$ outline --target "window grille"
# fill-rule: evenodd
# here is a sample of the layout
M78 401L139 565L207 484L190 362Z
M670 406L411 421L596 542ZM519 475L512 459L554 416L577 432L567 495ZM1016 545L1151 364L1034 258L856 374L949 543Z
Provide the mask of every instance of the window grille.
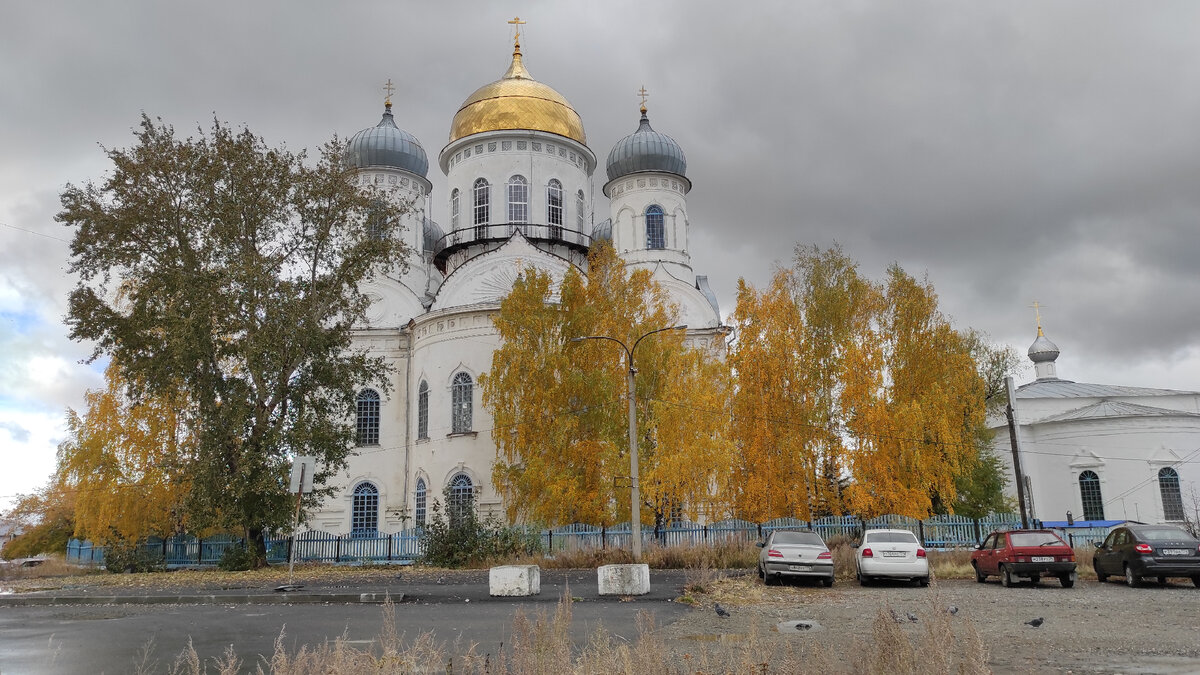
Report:
M1079 481L1084 518L1086 520L1104 520L1104 513L1100 482L1098 475L1094 471L1086 470L1079 474Z
M364 482L355 487L352 499L351 538L368 538L378 536L378 525L379 493L375 485L369 482Z
M476 227L476 239L486 238L487 226L490 220L490 185L485 178L475 180L473 192L473 223Z
M508 185L508 223L528 223L528 204L529 198L527 181L523 176L515 175L510 178Z
M428 439L428 434L429 393L429 388L427 382L421 381L418 392L417 434L417 439Z
M426 522L426 512L427 488L423 478L417 481L416 489L415 510L414 520L416 527L424 527Z
M657 205L651 205L646 210L645 216L646 220L646 230L647 248L652 249L665 249L665 238L664 215L663 209Z
M548 222L551 238L561 238L562 234L563 216L563 192L561 183L556 179L551 179L547 186L547 208Z
M379 445L380 425L380 398L378 393L371 389L364 389L358 395L356 402L356 445Z
M586 223L586 216L585 212L586 206L584 192L581 190L577 192L576 199L577 223L577 231L582 232Z
M452 433L469 433L472 428L473 384L471 376L467 373L461 372L454 376L452 383Z
M452 478L447 507L447 512L452 524L459 522L463 517L469 514L474 507L474 486L469 476L461 473Z
M451 230L457 229L460 221L459 217L460 211L460 206L459 191L456 187L451 194Z
M1185 514L1181 494L1180 479L1176 470L1170 467L1164 467L1158 471L1159 486L1163 504L1164 520L1173 521L1185 521Z

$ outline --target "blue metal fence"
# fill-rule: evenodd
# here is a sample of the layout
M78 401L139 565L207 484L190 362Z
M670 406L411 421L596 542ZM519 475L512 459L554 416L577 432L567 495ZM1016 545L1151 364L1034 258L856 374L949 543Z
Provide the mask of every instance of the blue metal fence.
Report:
M757 541L774 531L784 529L812 529L827 541L834 537L855 538L868 528L906 529L913 532L928 548L959 548L975 546L994 529L1020 529L1020 517L1014 514L994 514L980 519L943 515L922 520L894 515L881 516L864 521L855 516L831 516L809 521L792 518L781 518L758 524L742 520L726 520L704 525L683 521L664 527L644 526L641 530L643 546L656 545L667 547ZM267 537L267 559L273 563L286 562L293 547L297 562L353 563L358 562L410 562L422 557L420 530L413 529L391 534L363 537L309 530L292 537ZM241 539L227 535L198 538L188 534L165 539L152 537L142 544L147 553L160 555L168 568L216 565L229 547L241 544ZM542 546L547 555L601 548L630 548L631 528L629 522L609 527L576 523L540 531ZM67 562L88 565L103 565L105 548L72 538L67 547ZM1107 527L1069 530L1073 545L1087 545L1104 537Z

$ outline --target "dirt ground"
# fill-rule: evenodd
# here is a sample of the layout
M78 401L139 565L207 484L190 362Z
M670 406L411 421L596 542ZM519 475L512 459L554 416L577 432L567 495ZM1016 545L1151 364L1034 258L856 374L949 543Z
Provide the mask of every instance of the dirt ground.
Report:
M929 632L940 647L957 654L970 649L964 638L973 631L987 648L986 665L998 673L1200 673L1200 591L1189 581L1172 580L1168 585L1132 589L1119 584L1082 580L1070 589L1062 589L1056 580L1004 589L997 581L948 580L923 588L904 583L860 587L857 583L839 580L832 589L803 583L769 586L750 576L712 583L709 594L695 596L705 604L683 619L662 628L661 635L671 648L686 653L756 641L765 646L800 646L831 657L835 665L852 666L853 659L880 641L873 625L882 608L888 618L894 610L897 627L908 637L919 659L930 644ZM730 613L728 618L719 617L712 606L714 600ZM818 626L792 628L787 621L815 622ZM1024 623L1039 617L1045 620L1037 629ZM948 627L949 631L930 631L930 622Z

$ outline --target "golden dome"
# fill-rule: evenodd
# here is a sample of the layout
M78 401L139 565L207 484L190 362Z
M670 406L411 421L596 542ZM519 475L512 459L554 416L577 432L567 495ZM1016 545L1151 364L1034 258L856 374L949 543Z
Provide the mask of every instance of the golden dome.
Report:
M586 145L585 135L581 119L566 99L552 88L533 79L523 65L519 44L517 43L510 68L501 79L481 87L468 97L453 118L449 141L453 142L461 138L477 133L499 130L531 130L542 131L567 137Z

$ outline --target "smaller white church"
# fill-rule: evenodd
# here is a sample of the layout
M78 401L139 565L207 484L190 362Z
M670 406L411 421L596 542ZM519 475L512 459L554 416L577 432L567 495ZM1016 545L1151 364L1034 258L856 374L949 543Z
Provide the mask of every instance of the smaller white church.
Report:
M1132 520L1150 523L1180 522L1195 518L1200 486L1200 392L1074 382L1059 378L1055 367L1060 349L1044 335L1039 321L1037 337L1027 352L1035 367L1035 380L1017 387L1013 405L1022 466L1026 479L1026 499L1030 517L1045 521L1067 521L1069 511L1074 521L1113 521ZM988 423L996 432L993 447L1013 477L1009 429L1003 413ZM1010 481L1009 491L1015 502L1015 486Z

